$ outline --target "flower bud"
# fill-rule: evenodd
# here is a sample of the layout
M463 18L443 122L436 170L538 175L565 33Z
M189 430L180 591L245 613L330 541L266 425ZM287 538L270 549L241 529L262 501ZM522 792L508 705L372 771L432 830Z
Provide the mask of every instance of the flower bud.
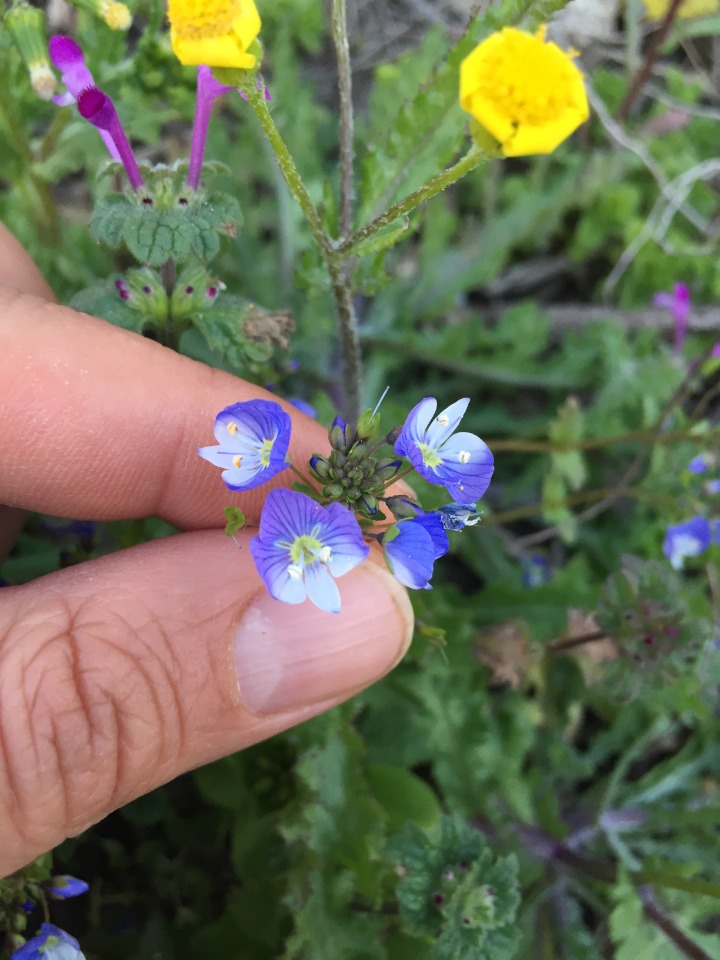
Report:
M126 4L112 0L70 0L77 7L86 10L104 21L111 29L124 31L128 30L132 22L132 16Z
M50 100L56 91L56 79L49 62L47 41L44 16L41 10L32 6L24 0L15 0L7 13L4 21L29 72L31 84L34 91L41 99Z
M331 500L335 500L343 498L345 494L345 488L339 483L332 483L325 487L322 492L324 497Z
M399 471L402 465L402 461L395 458L383 458L377 461L375 468L375 477L379 478L384 483L389 482Z
M333 422L329 432L329 439L332 446L335 450L346 454L352 446L356 436L355 432L351 426L345 422L342 417L337 416Z
M316 478L322 480L326 480L330 478L331 470L329 462L323 457L319 455L313 455L309 461L309 466L311 471Z
M369 440L376 436L379 423L379 414L368 408L359 418L357 424L357 433L361 440Z
M155 324L160 325L166 322L169 314L169 305L168 298L159 273L151 268L139 268L128 270L124 277L115 281L115 285L121 298L127 302L129 306L141 313Z
M174 319L179 320L194 316L199 312L206 310L216 302L219 292L225 289L225 284L217 278L211 277L201 265L187 267L180 272L171 299L171 311Z
M386 497L384 501L396 520L411 519L425 514L419 502L407 496L401 495Z
M357 507L362 509L363 513L370 518L374 517L377 512L378 505L378 501L376 497L369 493L366 492L362 494L357 503Z

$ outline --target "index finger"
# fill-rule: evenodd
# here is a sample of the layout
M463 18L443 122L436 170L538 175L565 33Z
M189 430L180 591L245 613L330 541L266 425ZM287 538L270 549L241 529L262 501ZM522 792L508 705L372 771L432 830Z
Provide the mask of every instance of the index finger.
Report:
M243 494L233 494L223 486L217 469L197 457L197 447L213 443L214 416L228 404L255 398L275 399L291 415L293 427L288 456L299 466L328 446L327 434L318 424L263 389L182 356L137 335L75 311L7 289L1 289L0 302L0 503L65 517L105 520L158 516L185 530L221 525L223 505L237 503L251 519L257 519L269 487L292 483L293 474L286 470L268 484Z

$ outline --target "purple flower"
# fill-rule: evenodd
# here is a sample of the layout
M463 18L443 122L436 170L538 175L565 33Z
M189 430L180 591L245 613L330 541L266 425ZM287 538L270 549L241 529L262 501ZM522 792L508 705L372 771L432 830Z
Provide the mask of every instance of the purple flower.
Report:
M85 881L66 875L61 875L53 878L50 890L50 896L54 899L69 899L86 893L90 887Z
M653 297L653 301L656 305L667 309L671 314L675 323L674 354L679 355L681 351L687 331L687 327L691 306L691 301L688 287L682 283L675 283L672 293L660 292Z
M357 520L348 509L334 502L325 509L305 495L285 489L275 489L268 494L261 516L259 534L251 540L250 547L256 567L271 596L286 603L297 604L308 598L322 610L332 613L340 612L340 594L334 578L344 575L365 560L369 552Z
M476 503L453 503L439 507L436 512L439 515L445 530L460 531L467 526L472 526L478 523L481 518L477 514L476 507Z
M430 483L445 486L452 499L460 503L466 503L481 498L489 485L493 470L493 456L486 444L479 438L469 433L454 433L462 418L470 401L466 398L456 402L434 417L438 402L433 398L425 398L416 405L410 413L395 444L395 452L409 459L418 473Z
M441 518L437 513L433 513L401 521L389 529L382 537L382 542L388 567L399 582L410 589L431 589L429 582L432 576L434 561L445 554L449 547L447 534Z
M233 87L224 85L216 80L208 66L203 65L198 68L196 106L192 138L190 161L187 182L189 187L195 190L199 187L213 101L228 92L233 91Z
M144 184L134 155L111 98L96 87L92 75L86 66L81 48L70 37L59 35L51 39L49 47L51 59L60 72L69 93L53 99L60 105L68 105L76 101L80 114L99 129L112 158L123 163L131 184L136 191Z
M708 519L699 515L679 524L668 526L663 544L663 552L675 570L682 569L685 558L698 556L708 548L713 537Z
M286 468L285 458L288 450L291 431L291 421L289 415L275 401L251 400L230 405L218 414L215 421L214 432L219 445L204 447L198 450L199 455L215 465L223 468L222 478L230 490L250 490L266 482Z
M84 956L80 950L78 941L59 928L49 923L43 923L39 933L11 955L10 960L85 960Z

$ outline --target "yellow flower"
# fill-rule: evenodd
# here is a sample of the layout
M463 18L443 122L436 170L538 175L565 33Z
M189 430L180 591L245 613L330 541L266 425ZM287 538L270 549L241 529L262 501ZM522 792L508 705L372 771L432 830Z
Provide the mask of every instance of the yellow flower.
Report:
M678 11L678 17L683 18L697 17L716 12L720 7L720 0L684 0ZM648 18L655 20L662 20L667 13L670 6L670 0L644 0Z
M256 65L256 56L247 51L260 32L261 21L253 0L169 0L168 14L171 25L171 39L174 52L184 65L207 65L212 67L251 69Z
M506 156L515 156L550 153L589 117L589 108L582 75L570 55L553 43L545 41L545 28L541 27L535 36L510 27L506 27L483 41L462 63L460 69L460 101L462 108L499 142Z

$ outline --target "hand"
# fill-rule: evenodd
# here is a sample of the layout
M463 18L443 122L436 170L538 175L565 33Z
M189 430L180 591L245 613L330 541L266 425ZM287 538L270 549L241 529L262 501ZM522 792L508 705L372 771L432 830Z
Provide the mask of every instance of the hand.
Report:
M0 359L0 504L0 545L18 525L19 509L76 519L110 520L159 516L186 532L62 570L28 585L0 589L0 876L7 874L136 797L190 769L268 737L341 702L387 672L407 650L412 630L412 610L405 594L380 562L369 561L339 580L343 606L340 615L324 614L309 603L291 607L270 599L254 568L247 544L252 533L240 532L240 550L221 530L223 506L234 500L215 470L197 456L196 447L211 442L215 413L231 402L268 395L259 388L178 355L140 337L51 303L52 295L25 252L5 230L0 237ZM290 454L296 464L328 446L322 427L284 404L294 420ZM237 498L250 521L257 523L266 487ZM285 471L269 486L292 482Z

